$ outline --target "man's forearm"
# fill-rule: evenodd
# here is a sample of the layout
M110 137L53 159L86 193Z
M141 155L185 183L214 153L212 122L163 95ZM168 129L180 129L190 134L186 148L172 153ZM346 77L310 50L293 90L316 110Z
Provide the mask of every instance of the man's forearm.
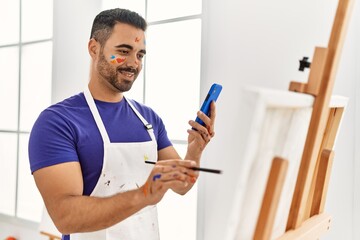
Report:
M143 193L140 189L134 190L114 195L115 196L100 198L102 197L76 196L67 196L57 202L59 202L58 206L51 206L51 204L46 204L50 207L56 208L49 212L53 212L52 216L56 226L61 233L66 234L81 232L88 232L100 230L111 226L127 218L143 208L147 206Z

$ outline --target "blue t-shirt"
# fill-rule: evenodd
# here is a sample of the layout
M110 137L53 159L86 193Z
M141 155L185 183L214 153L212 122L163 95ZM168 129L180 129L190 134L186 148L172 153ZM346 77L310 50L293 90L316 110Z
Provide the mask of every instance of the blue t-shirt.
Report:
M29 155L31 170L33 172L41 168L65 162L76 161L80 162L84 183L84 195L90 195L96 184L101 172L103 161L103 142L99 131L86 101L83 92L51 106L42 112L35 123L30 134L29 147ZM94 100L103 121L111 142L138 142L151 141L150 135L141 121L132 110L125 99L117 103L111 103ZM150 108L133 100L130 100L139 112L153 127L158 147L158 151L171 145L165 127L160 117Z

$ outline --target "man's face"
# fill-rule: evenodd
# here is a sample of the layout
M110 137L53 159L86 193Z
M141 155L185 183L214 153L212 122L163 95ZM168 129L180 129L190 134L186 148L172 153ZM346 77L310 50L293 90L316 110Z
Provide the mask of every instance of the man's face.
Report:
M121 92L125 92L131 89L132 85L141 71L143 58L146 52L145 47L145 35L143 31L127 24L117 23L114 27L113 31L109 39L105 43L104 47L100 52L96 68L100 76L109 83L116 89Z

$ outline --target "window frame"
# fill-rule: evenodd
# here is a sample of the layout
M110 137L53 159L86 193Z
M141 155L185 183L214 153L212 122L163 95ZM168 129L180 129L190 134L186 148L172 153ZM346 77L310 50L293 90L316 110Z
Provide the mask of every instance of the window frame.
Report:
M36 44L49 42L53 45L53 35L49 38L39 38L38 40L26 41L22 41L22 29L23 31L22 22L23 15L22 4L23 6L22 0L18 0L19 2L19 20L18 24L19 30L18 40L16 43L6 44L0 45L0 49L4 49L12 47L18 47L18 87L17 92L18 96L17 111L17 119L16 130L8 130L0 128L0 133L5 133L16 134L16 164L15 177L16 181L15 186L15 201L14 214L10 215L0 212L0 222L6 222L14 225L19 227L23 227L31 229L38 229L38 222L26 219L19 217L18 210L19 193L20 163L20 139L22 134L29 135L30 131L20 130L21 108L21 98L22 70L22 66L23 48L27 46ZM50 70L52 72L52 65ZM53 50L51 50L52 55Z

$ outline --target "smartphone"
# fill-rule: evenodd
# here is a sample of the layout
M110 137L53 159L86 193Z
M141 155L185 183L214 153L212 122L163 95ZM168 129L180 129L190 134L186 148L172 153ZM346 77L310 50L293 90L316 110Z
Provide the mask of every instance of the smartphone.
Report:
M214 83L211 87L200 109L203 113L210 117L210 105L212 101L216 101L222 89L222 86L219 84ZM204 126L205 126L205 124L201 119L197 117L195 121Z

